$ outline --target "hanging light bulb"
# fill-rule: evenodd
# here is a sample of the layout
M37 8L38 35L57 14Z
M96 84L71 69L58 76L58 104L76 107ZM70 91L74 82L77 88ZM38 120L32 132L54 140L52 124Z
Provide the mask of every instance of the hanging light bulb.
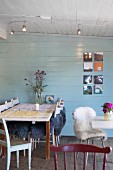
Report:
M14 22L10 22L9 24L10 26L10 30L9 34L13 35L14 33Z
M77 35L80 35L81 33L80 25L82 24L78 24Z
M24 24L22 30L24 32L26 32L26 26Z
M23 24L22 31L25 32L26 32L26 28L25 21L24 22L24 26Z
M12 36L14 33L14 31L12 29L10 33Z
M81 29L78 29L77 32L78 35L82 34L81 33Z

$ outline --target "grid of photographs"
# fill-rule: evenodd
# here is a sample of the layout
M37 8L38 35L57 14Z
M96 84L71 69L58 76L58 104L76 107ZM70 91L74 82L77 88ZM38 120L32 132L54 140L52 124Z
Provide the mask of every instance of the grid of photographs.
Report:
M86 75L86 72L92 72L92 74L94 74L94 72L99 72L103 71L103 52L96 52L92 53L90 52L86 52L88 53L83 53L83 70L85 73L85 75L83 75L83 85L84 83L83 90L83 94L86 95L99 94L103 94L103 75L91 75L88 73L88 75Z

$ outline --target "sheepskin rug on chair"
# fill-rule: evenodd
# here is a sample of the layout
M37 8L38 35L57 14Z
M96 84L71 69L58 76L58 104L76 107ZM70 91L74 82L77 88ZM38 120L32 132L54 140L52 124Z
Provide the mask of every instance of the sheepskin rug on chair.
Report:
M77 138L83 140L85 140L89 138L98 137L105 137L106 139L106 134L103 130L99 129L93 129L92 126L92 120L96 115L96 113L94 109L90 107L80 107L76 108L72 114L74 121L75 119L74 124L74 130Z
M91 125L92 119L96 116L96 112L94 111L95 110L89 107L78 107L80 108L76 108L73 113L73 119L76 120L75 127L75 129L77 129L77 131L87 131L91 129ZM76 127L77 124L77 128Z

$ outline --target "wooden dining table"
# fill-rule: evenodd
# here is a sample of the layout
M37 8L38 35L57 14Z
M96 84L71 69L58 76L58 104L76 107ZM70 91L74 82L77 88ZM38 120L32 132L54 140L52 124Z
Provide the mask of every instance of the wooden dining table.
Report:
M7 121L29 121L33 123L38 122L45 122L46 124L46 159L50 159L50 119L52 115L55 110L56 106L55 104L44 104L39 106L39 111L35 110L35 104L23 103L21 104L19 104L5 111L0 114L0 118L4 118Z

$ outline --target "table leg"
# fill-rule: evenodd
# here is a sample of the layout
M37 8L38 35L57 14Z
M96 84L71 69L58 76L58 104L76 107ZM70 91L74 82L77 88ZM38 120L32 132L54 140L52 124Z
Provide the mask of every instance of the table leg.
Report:
M46 159L50 159L50 121L49 121L47 122L46 123Z

